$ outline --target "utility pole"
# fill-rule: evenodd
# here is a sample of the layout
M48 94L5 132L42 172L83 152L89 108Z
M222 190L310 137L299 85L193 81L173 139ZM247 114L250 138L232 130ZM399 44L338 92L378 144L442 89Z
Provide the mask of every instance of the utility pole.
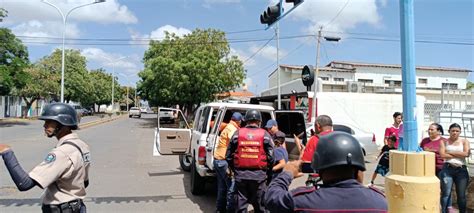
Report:
M321 37L322 26L321 26L318 31L317 40L316 58L315 71L315 77L313 95L312 102L311 121L311 123L314 123L316 120L316 106L317 102L316 98L317 92L319 85L319 61L320 49Z
M277 88L278 104L277 106L278 110L281 110L281 97L280 76L280 72L279 55L279 24L277 21L275 31L276 36L277 48Z
M129 86L128 85L126 89L127 89L126 103L127 105L127 113L129 110Z

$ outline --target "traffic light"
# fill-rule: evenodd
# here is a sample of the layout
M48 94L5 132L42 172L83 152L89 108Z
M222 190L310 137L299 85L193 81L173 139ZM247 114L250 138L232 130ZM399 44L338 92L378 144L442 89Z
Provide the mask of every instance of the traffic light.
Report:
M264 13L260 15L260 22L263 24L272 25L280 16L282 12L281 4L279 3L273 6L269 6L266 11L262 12Z

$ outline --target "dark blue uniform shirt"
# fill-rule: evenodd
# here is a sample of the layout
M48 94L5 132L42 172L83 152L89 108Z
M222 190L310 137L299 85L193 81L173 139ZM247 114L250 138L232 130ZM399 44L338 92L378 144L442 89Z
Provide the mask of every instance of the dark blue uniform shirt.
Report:
M230 140L229 145L226 152L226 159L230 168L235 172L234 178L238 181L243 180L241 179L248 180L257 180L262 181L267 179L267 174L265 170L251 170L234 168L234 156L236 151L238 147L238 141L239 129L234 134ZM268 168L266 168L271 170L273 163L273 142L269 133L265 130L263 144L264 142L264 149L267 156L267 160ZM248 125L244 128L260 128L259 126Z
M293 177L287 172L282 172L270 184L265 196L265 200L266 208L272 212L360 212L387 212L387 203L383 194L377 190L365 187L354 179L347 180L328 185L324 185L318 189L314 187L301 187L291 191L287 191Z

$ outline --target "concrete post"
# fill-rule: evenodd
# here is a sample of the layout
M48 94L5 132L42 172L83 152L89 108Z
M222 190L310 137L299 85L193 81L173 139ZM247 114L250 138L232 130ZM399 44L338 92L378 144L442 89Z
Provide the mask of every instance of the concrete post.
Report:
M385 187L389 212L440 212L440 181L435 175L435 154L431 152L412 152L394 151L390 151L390 175L385 178Z

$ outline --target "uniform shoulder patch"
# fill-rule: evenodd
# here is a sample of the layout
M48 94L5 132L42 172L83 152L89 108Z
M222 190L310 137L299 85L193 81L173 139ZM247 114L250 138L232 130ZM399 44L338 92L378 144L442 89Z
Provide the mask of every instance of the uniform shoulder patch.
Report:
M311 187L303 186L304 187L299 187L293 190L292 193L293 196L297 196L303 194L312 192L316 190L316 187L312 186Z
M48 153L48 154L44 160L46 163L50 163L55 161L56 159L56 155L53 153Z
M384 192L379 189L374 187L375 186L368 186L368 188L376 192L384 197L385 197L385 196Z

